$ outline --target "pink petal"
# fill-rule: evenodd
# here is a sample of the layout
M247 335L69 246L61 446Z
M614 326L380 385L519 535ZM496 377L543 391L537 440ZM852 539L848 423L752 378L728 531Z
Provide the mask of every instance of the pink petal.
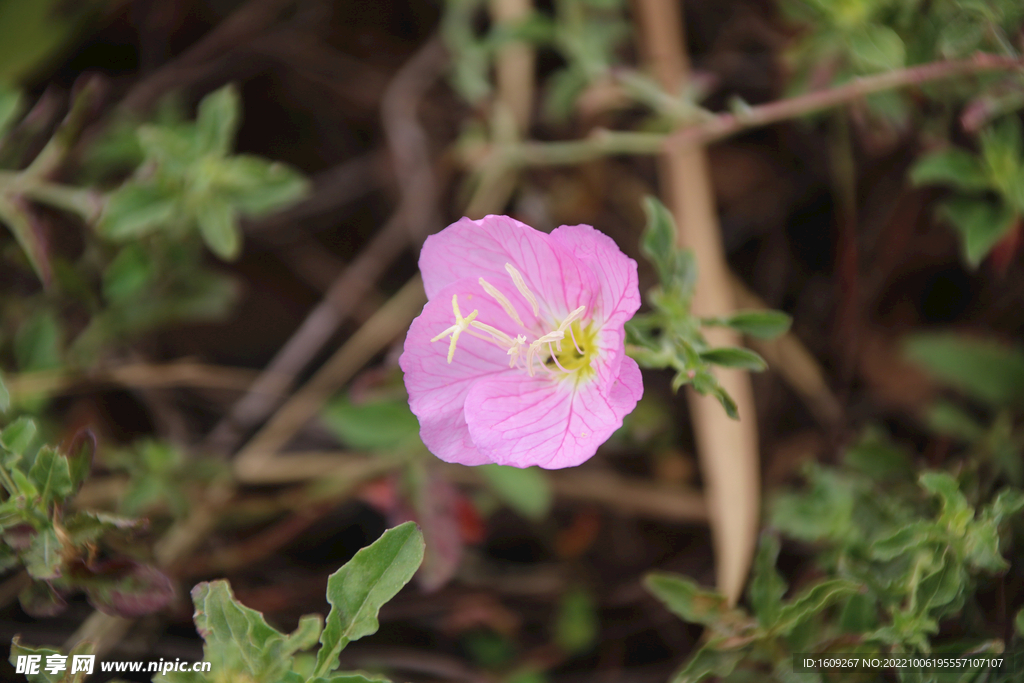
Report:
M600 294L593 317L603 326L620 327L631 318L640 306L641 300L638 288L637 265L635 261L624 254L610 237L588 225L561 226L551 232L551 238L569 249L593 271L600 288Z
M424 306L423 312L411 324L399 362L403 371L411 410L420 420L422 439L430 451L445 461L467 464L481 464L485 461L472 445L463 416L463 405L471 384L478 379L505 372L522 372L509 370L507 350L465 333L461 334L452 363L447 363L449 340L445 338L432 343L431 339L455 323L451 300L456 293L463 316L467 316L474 310L478 310L478 319L514 336L515 328L501 307L485 294L477 282L466 278L446 287Z
M620 363L624 373L606 392L598 381L584 381L575 386L571 381L554 380L546 376L533 378L520 374L497 375L475 382L467 397L465 411L470 434L479 451L495 463L523 467L535 465L549 469L576 466L593 456L597 450L622 423L623 416L633 410L642 391L642 380L635 362L627 358Z
M510 282L504 266L509 263L519 270L528 286L539 301L542 316L556 325L578 306L587 305L589 313L598 284L593 272L560 242L510 217L492 215L476 221L464 218L427 239L421 252L419 264L428 298L435 299L441 289L462 278L471 277L475 279L482 276L497 287L497 281ZM512 298L518 308L526 302L513 287L510 293L505 286L500 289Z

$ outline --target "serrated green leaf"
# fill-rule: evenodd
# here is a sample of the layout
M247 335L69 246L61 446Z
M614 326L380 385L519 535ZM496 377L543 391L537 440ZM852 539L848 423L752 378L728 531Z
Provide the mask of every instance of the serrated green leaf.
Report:
M700 353L701 360L725 367L738 368L759 372L767 369L767 364L761 356L748 349L737 347L718 347Z
M966 259L970 266L977 267L994 246L1012 229L1018 218L1012 208L1003 201L957 197L942 203L938 209L939 214L951 223L961 234Z
M968 577L959 564L947 557L938 569L925 575L917 585L916 591L918 608L932 610L948 605L954 601L966 586Z
M356 404L351 402L345 395L329 402L320 415L326 426L351 448L374 451L382 451L409 447L419 442L419 422L409 408L407 399L388 399Z
M959 482L952 476L945 472L925 472L919 476L919 483L926 491L940 498L942 506L940 521L945 524L955 533L962 533L974 516L974 512L964 495L960 490Z
M9 451L19 454L23 453L30 445L36 433L36 424L31 418L23 416L17 419L6 427L0 433L0 444Z
M151 233L171 223L176 219L178 211L177 198L163 189L153 185L140 184L130 181L109 195L97 229L100 234L110 239L120 241L132 239Z
M688 622L710 625L716 622L729 611L728 602L725 597L717 593L701 589L695 582L681 575L658 572L653 572L646 575L643 581L645 588L657 598L673 613Z
M198 207L196 216L201 235L207 246L219 257L226 260L234 260L241 251L241 235L236 213L233 207L225 201L218 199L209 199Z
M772 629L783 634L787 633L799 623L819 613L828 607L857 592L860 588L855 584L842 578L824 581L808 589L785 605L779 611L777 621L772 625Z
M992 406L1000 408L1024 403L1024 352L987 339L978 339L952 334L921 334L910 337L905 343L904 350L908 358L919 365L936 378L974 398L980 399Z
M754 614L763 627L769 628L777 619L787 587L786 583L776 569L776 563L780 549L779 539L775 536L767 533L762 535L760 545L754 560L749 590L749 598Z
M225 678L247 676L250 681L273 683L289 668L289 658L285 656L285 636L267 624L262 614L243 605L234 598L228 582L221 580L208 583L203 581L192 589L192 598L196 609L194 618L196 627L205 642L204 661L210 662L212 671Z
M851 33L847 39L847 46L849 50L854 64L860 72L892 71L903 67L905 62L905 47L903 41L895 31L884 25L871 23L863 26L858 30Z
M144 125L139 127L137 133L138 139L146 159L157 162L163 171L173 176L178 176L205 155L200 148L195 125L180 124L178 125Z
M753 310L749 311L740 311L724 318L716 318L702 321L705 325L726 326L748 336L760 339L771 339L786 333L791 326L792 318L781 311L769 310Z
M323 619L320 615L314 614L302 616L295 631L294 631L286 637L285 650L286 654L292 654L296 652L308 650L318 643L323 627Z
M28 473L29 477L37 486L43 505L47 506L53 503L63 503L73 490L68 459L51 447L44 446L37 454L34 462Z
M29 547L21 556L29 575L38 580L52 580L60 577L62 573L62 547L55 530L51 526L37 532Z
M929 539L935 536L935 526L932 522L918 521L906 525L899 528L889 535L878 538L872 542L869 551L872 558L882 561L888 561L901 556L920 546Z
M232 147L238 125L241 106L239 93L233 84L228 84L204 97L199 105L196 123L197 145L202 153L214 153L220 155L226 155Z
M316 676L324 676L338 667L337 655L352 641L374 633L378 628L377 613L413 576L423 560L424 548L423 536L414 523L408 522L388 530L374 543L358 552L352 559L330 577L328 581L327 599L331 606L320 641L322 646L317 656Z
M479 466L475 469L483 478L495 494L504 502L526 518L536 521L544 519L550 511L553 497L551 486L546 474L537 467L521 468L491 464Z
M910 181L917 186L935 184L949 185L966 191L981 192L991 188L992 184L981 161L971 153L958 148L950 148L930 153L922 157L915 163L910 172Z

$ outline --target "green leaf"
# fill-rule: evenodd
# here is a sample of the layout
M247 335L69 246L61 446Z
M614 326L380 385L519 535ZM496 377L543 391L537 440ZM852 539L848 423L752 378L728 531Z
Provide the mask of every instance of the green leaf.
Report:
M759 372L767 369L767 364L761 356L748 349L737 347L718 347L700 353L700 357L703 361L726 367L746 369L752 371Z
M355 449L374 451L384 451L407 447L419 442L419 422L410 410L407 399L385 399L355 404L345 395L329 402L321 414L324 423L348 446Z
M228 202L218 199L209 199L198 207L196 217L203 240L214 253L224 260L234 260L241 251L241 235L235 210Z
M728 327L748 336L760 339L771 339L786 333L791 326L792 318L781 311L769 310L752 310L750 311L739 311L727 317L702 320L704 325L723 326Z
M309 193L309 183L298 171L284 164L249 155L238 155L224 161L220 166L216 186L218 192L242 214L257 217L279 210L304 198Z
M984 435L985 430L974 418L956 406L948 402L940 401L929 408L927 412L927 422L930 428L936 433L957 438L968 443L978 440Z
M1021 126L1017 113L1002 118L983 130L980 136L982 155L989 170L989 174L997 186L1004 187L1016 177L1021 167L1021 158L1022 136Z
M862 593L856 593L850 596L842 610L839 619L841 629L846 633L860 634L871 630L877 627L878 615L878 600L870 595Z
M776 536L766 533L761 536L760 547L754 560L749 591L749 597L754 614L763 627L769 628L777 619L787 587L786 583L776 569L776 563L780 548L779 540Z
M549 480L544 472L537 467L523 468L490 464L477 467L476 471L480 474L497 496L517 512L528 519L539 521L545 518L550 510L553 496Z
M43 238L44 230L40 224L38 216L20 196L14 195L0 194L0 222L4 223L14 236L27 259L37 276L44 285L49 285L51 274L50 258L46 242Z
M1024 638L1024 608L1017 613L1015 620L1015 626L1018 636Z
M977 339L954 334L941 333L914 335L905 342L904 351L908 358L922 367L932 376L972 397L998 408L1021 404L1024 400L1024 352L987 339Z
M267 624L262 614L242 605L234 597L227 581L202 582L193 588L192 597L195 607L195 626L205 641L204 660L211 663L211 669L226 680L246 676L252 681L273 683L290 667L289 661L285 654L285 636Z
M934 525L930 522L918 521L912 522L897 529L891 533L873 541L869 549L870 556L876 560L887 561L905 555L921 545L934 535Z
M30 418L22 416L17 419L6 427L0 433L0 444L6 449L14 453L21 454L29 447L36 433L36 423Z
M964 495L960 490L959 482L951 475L945 472L925 472L919 476L919 482L926 491L940 498L942 505L940 521L948 526L955 533L960 534L966 529L968 524L974 517L974 512Z
M196 123L198 149L203 153L214 153L220 155L226 155L232 147L239 122L240 108L240 98L236 87L232 84L228 84L203 98L199 105Z
M29 683L59 683L64 676L65 671L54 674L47 673L45 666L47 656L61 654L59 650L47 647L36 647L21 645L20 636L15 636L12 641L9 660L12 666L17 666L18 656L26 656L37 655L41 657L39 664L39 674L25 674Z
M575 588L566 593L562 598L554 628L554 641L564 651L571 654L583 653L595 643L598 630L598 614L591 595L581 588Z
M644 210L647 217L647 224L641 239L641 248L644 254L657 268L662 282L666 282L669 278L669 258L676 249L676 229L673 216L666 206L655 197L651 196L646 196L643 201Z
M8 130L13 124L24 108L24 99L22 93L18 90L6 84L0 84L0 135L6 134Z
M903 67L905 62L905 47L903 41L895 31L885 25L873 24L866 24L858 30L851 33L848 37L847 43L854 65L862 72L892 71Z
M989 252L1015 225L1017 216L1011 207L1003 201L957 197L943 202L938 209L939 214L953 225L961 234L966 259L970 266L977 267Z
M47 445L40 449L28 474L39 490L43 505L47 506L53 503L62 503L71 493L73 489L68 460L65 456Z
M779 611L777 620L772 626L773 630L784 634L790 631L801 622L819 613L826 608L847 597L858 592L858 585L843 579L825 580L810 588L782 607Z
M20 369L24 371L46 370L58 367L62 364L62 334L60 324L55 315L48 310L42 309L34 313L20 325L14 339L15 358Z
M706 645L699 650L676 675L672 677L670 683L697 683L711 677L723 678L731 674L737 665L744 658L744 652L739 650L720 650L711 645Z
M129 181L116 191L109 195L97 229L100 234L112 240L124 241L151 233L173 222L177 215L177 198L158 187Z
M322 646L317 656L316 675L322 676L337 668L337 656L350 642L374 633L378 629L377 612L411 579L423 560L424 548L423 536L414 523L408 522L387 531L374 543L358 552L350 561L329 577L327 595L331 607L320 641Z
M354 671L348 672L337 672L325 678L321 677L312 680L310 683L390 683L389 679L381 676L372 675L364 672Z
M907 480L914 474L913 464L905 451L892 443L884 435L873 430L866 430L858 442L848 448L843 456L843 463L848 467L864 474L877 481Z
M5 412L10 408L10 397L9 392L3 380L2 374L0 374L0 413Z
M146 286L154 277L156 269L153 259L152 250L144 248L141 244L135 243L123 247L114 259L103 273L103 294L107 301L112 302L124 301L133 297L142 292Z
M319 641L323 626L323 619L320 615L314 614L302 616L295 631L288 635L285 642L285 651L289 654L310 649Z
M67 456L72 487L72 493L77 493L90 474L97 446L96 437L90 429L81 429L75 434L68 448Z
M62 574L63 559L61 554L62 546L53 527L47 527L36 534L29 547L23 554L22 558L29 575L38 580L50 580L59 578Z
M991 189L992 184L981 161L971 153L958 148L949 148L925 155L916 162L910 172L910 180L916 186L935 184L949 185L966 191L979 192Z
M80 511L64 519L64 530L75 545L95 541L109 531L119 531L123 532L145 527L147 523L144 519L120 516L98 511Z
M658 572L651 572L644 577L644 586L672 612L687 622L710 625L716 622L729 611L728 602L725 597L717 593L701 589L695 582L681 575Z

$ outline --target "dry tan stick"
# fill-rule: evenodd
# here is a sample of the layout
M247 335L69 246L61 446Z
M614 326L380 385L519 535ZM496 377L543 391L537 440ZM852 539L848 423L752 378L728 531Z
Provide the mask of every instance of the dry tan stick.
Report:
M417 274L358 330L304 386L282 406L268 422L247 444L239 453L235 461L235 473L242 482L258 475L258 471L322 408L323 404L367 362L392 340L404 331L426 302L421 279Z
M12 396L51 395L71 392L81 387L93 387L99 385L118 385L130 388L155 388L190 387L236 391L248 391L258 373L254 370L181 361L161 364L133 363L86 373L67 372L63 370L43 371L10 375L4 380Z
M743 371L717 370L718 381L736 402L741 421L731 421L714 399L688 391L687 398L697 442L715 548L718 589L733 603L741 595L756 543L760 508L760 494L756 415L749 376ZM735 309L705 153L700 145L674 149L662 157L661 168L665 193L679 228L679 243L694 250L699 269L698 282L692 306L695 314L705 316L723 316ZM647 57L661 85L670 93L678 93L689 76L689 66L683 43L683 26L678 3L667 0L637 0L642 45L647 49ZM705 334L713 347L738 345L738 336L728 329L712 329Z
M800 397L811 414L827 429L834 429L842 419L842 407L827 382L821 366L795 334L789 332L779 338L771 340L748 339L749 345L766 359L771 370L778 373ZM737 308L746 309L768 309L767 305L737 277L733 274L732 282Z

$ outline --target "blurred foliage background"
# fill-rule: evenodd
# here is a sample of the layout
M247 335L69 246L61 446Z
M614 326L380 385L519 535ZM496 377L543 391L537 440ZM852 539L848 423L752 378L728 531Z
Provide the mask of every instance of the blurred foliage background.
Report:
M12 652L95 652L103 659L215 661L209 680L391 680L526 683L590 681L879 681L875 673L793 673L793 653L999 653L1019 650L1024 632L1024 572L1020 512L1024 505L1024 270L1020 255L1024 201L1024 8L1014 0L407 0L0 0L0 486L0 641L20 636ZM541 230L581 223L597 226L638 262L646 305L630 329L631 352L646 369L644 400L593 460L569 472L444 465L424 451L396 364L406 328L425 301L415 266L422 240L460 217L506 212ZM892 673L905 681L1020 681L1008 672ZM738 432L736 449L705 435ZM68 671L31 680L78 681ZM4 680L25 680L1 664ZM367 605L353 618L343 604Z

